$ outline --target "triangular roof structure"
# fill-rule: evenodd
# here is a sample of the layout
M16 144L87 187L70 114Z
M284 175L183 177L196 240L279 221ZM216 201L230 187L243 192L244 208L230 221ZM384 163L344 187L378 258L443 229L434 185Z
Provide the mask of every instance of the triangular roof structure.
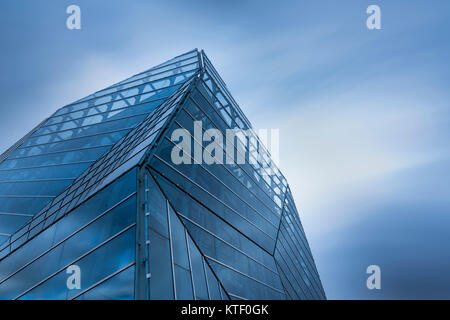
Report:
M0 210L9 220L3 220L0 213L0 233L4 238L0 248L0 299L98 299L102 293L107 298L162 299L325 299L325 294L287 181L270 158L270 154L253 131L250 123L203 51L193 50L60 109L0 157L0 191L5 189L6 194L0 194ZM246 131L248 141L248 163L206 165L201 163L175 164L171 161L172 152L178 145L171 137L175 129L183 129L191 135L193 145L204 152L203 139L196 141L194 121L202 121L201 135L208 134L208 129ZM67 268L75 264L90 269L86 287L73 291L58 282ZM129 289L118 292L117 282ZM59 257L56 262L49 259L53 254ZM29 198L32 202L17 201ZM19 211L27 205L27 211Z

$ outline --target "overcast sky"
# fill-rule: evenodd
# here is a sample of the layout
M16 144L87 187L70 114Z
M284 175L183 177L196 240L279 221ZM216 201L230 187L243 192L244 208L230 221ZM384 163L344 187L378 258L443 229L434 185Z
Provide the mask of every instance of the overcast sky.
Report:
M46 117L62 106L193 48L203 48L226 82L233 95L256 128L279 128L281 143L281 167L291 186L328 298L450 298L450 164L448 142L450 137L449 72L450 43L448 39L450 2L445 0L425 1L390 0L302 1L187 1L38 0L3 0L0 13L1 52L0 153L5 150ZM370 292L366 287L366 267L373 264L380 265L382 274L382 290ZM82 30L68 30L66 9L71 3L81 6ZM368 30L366 9L372 3L381 7L382 30Z

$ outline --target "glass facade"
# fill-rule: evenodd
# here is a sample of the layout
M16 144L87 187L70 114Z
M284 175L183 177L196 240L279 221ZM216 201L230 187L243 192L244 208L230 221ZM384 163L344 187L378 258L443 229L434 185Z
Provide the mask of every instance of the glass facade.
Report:
M193 50L64 107L44 121L0 157L0 299L321 299L325 299L325 294L296 208L287 181L271 160L269 153L254 132L250 123L203 51ZM186 155L185 163L175 164L172 158L180 145L171 138L178 128L184 130L191 141L192 151L217 157L217 151L212 153L205 141L213 142L214 147L224 147L212 135L213 129L221 133L235 155L247 161L230 161L228 153L221 162L212 164L198 163L195 154ZM70 266L79 267L80 288L69 287ZM226 136L229 130L246 132L246 136ZM193 123L202 123L200 130Z

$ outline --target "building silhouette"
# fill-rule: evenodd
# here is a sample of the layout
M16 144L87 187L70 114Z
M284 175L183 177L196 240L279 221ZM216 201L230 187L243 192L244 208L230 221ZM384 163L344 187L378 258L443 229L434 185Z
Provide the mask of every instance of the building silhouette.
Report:
M253 132L252 127L203 51L193 50L66 106L61 108L0 156L0 299L325 299L325 294L286 179L272 162L269 153ZM238 147L244 140L234 142L236 154L246 153L244 163L207 164L203 163L173 163L172 156L179 144L171 138L175 129L185 129L194 138L194 121L201 121L204 135L208 129L238 129L247 131L244 149ZM192 139L192 150L205 151L205 142Z

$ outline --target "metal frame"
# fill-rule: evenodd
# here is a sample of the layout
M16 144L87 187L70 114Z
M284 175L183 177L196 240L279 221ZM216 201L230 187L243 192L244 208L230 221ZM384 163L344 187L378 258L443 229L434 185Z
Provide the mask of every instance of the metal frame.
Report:
M50 226L125 174L118 171L133 160L131 168L136 167L136 191L63 239L0 281L0 285L85 228L125 201L136 195L136 222L107 239L71 262L75 263L121 234L133 228L136 230L135 261L100 280L71 299L76 299L129 268L135 267L135 299L149 299L151 282L150 261L151 257L149 233L150 221L149 177L153 179L165 198L174 298L177 299L176 279L174 263L172 224L174 218L179 219L184 228L184 237L190 271L193 297L197 299L191 253L192 244L200 253L208 297L212 295L209 272L214 276L221 298L245 299L227 291L211 266L213 262L286 296L293 298L285 286L291 286L295 295L302 294L306 297L325 298L318 273L285 178L270 159L270 154L254 132L250 123L228 90L225 84L204 52L195 49L158 66L133 76L125 80L61 108L0 156L0 163L7 159L12 160L107 147L112 148L96 160L18 168L0 169L0 172L80 164L91 164L78 178L65 178L0 181L0 183L74 181L57 196L34 196L10 195L2 197L52 198L51 202L10 237L8 243L0 245L0 254L7 253L0 258L0 262ZM241 180L234 171L225 166L224 174L230 174L236 181L238 187L246 188L245 183L250 183L260 189L250 189L253 198L247 199L236 192L233 187L226 184L215 174L200 164L201 168L217 182L219 186L231 194L262 220L258 225L207 190L157 155L158 146L168 141L175 145L166 135L174 125L181 126L176 117L183 111L194 120L193 116L185 107L185 103L189 98L213 125L220 118L228 128L228 122L206 95L209 91L236 127L240 122L252 132L257 145L250 141L254 150L262 150L263 155L251 169L240 165L236 165L246 180ZM274 266L270 267L174 209L154 175L163 178L188 196L254 245L270 256L281 255L282 262L274 259ZM268 271L279 276L281 282L263 281L203 253L185 225L186 220ZM231 213L235 214L264 235L259 242L273 240L273 250L266 249L259 244L209 208L151 165L149 160L157 160L222 205ZM8 158L16 149L25 150L87 138L110 134L123 131L130 131L114 144L66 150L14 158ZM33 136L37 130L60 126L65 123L74 122L88 118L136 107L159 100L163 101L153 111L88 125ZM57 133L68 132L82 134L84 128L94 128L97 124L144 116L148 116L134 127L114 130L26 146L22 146L26 139L42 137L57 138ZM50 124L46 123L52 119L64 119L74 113L97 109L102 106L176 86L175 92L167 97L154 99L129 106ZM189 73L193 74L177 84L127 97L120 96L125 92ZM219 117L213 120L191 96L195 89ZM71 111L67 109L107 96L122 98ZM63 270L62 268L43 279L16 297L21 297ZM155 77L198 64L199 68L182 72L159 78ZM227 106L222 105L217 96L219 91L227 101ZM277 230L273 237L265 231L270 226ZM264 206L264 210L257 210L254 206L257 202ZM295 264L296 260L303 261L305 267ZM205 89L205 94L196 87L201 84ZM255 178L249 170L256 170ZM297 284L290 283L292 276ZM269 207L269 201L277 205ZM293 222L287 222L288 215ZM279 205L275 198L281 200Z

